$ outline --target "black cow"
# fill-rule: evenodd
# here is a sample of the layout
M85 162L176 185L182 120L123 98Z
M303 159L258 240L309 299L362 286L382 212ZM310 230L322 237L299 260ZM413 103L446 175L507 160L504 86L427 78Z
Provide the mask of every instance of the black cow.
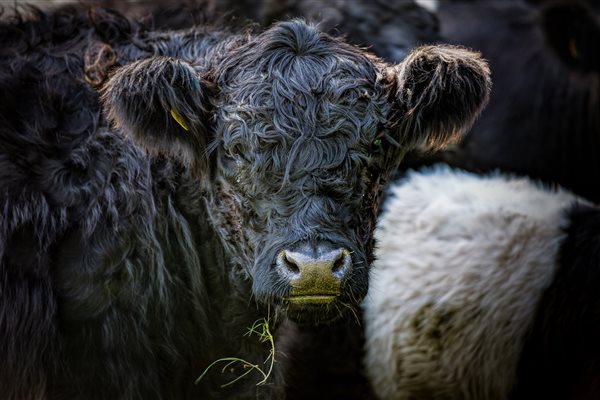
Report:
M449 163L474 171L485 171L497 169L541 179L546 182L557 183L595 202L600 201L600 186L593 182L600 174L600 10L594 2L563 0L530 2L513 0L480 2L458 1L441 3L439 11L441 34L451 43L466 45L479 50L490 62L496 88L490 99L490 103L457 150L445 158Z
M373 258L373 231L381 186L407 150L417 146L437 148L457 137L473 120L486 101L490 86L488 66L475 53L449 46L417 48L400 65L386 65L364 51L329 36L301 21L282 22L261 33L237 33L200 27L178 32L149 31L113 12L95 8L87 12L65 9L48 14L36 11L0 23L0 296L0 392L5 399L74 398L98 399L209 398L277 397L281 373L276 371L262 387L258 372L236 381L247 370L242 362L215 367L194 386L194 380L217 358L233 356L261 366L269 354L269 346L244 332L265 318L273 335L286 319L311 325L332 321L355 308L367 291L369 266Z

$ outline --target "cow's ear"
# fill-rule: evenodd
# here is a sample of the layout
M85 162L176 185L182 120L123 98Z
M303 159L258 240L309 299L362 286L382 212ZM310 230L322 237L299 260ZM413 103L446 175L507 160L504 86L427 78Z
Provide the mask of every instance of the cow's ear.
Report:
M391 69L393 88L394 114L391 119L392 126L397 130L399 142L411 147L417 147L425 150L438 149L458 140L461 136L472 124L487 102L491 88L490 70L487 64L479 54L459 47L443 45L445 46L425 46L414 49L402 62Z
M132 136L136 142L145 147L149 152L167 154L190 166L200 166L206 163L208 134L207 128L208 112L207 84L188 62L166 57L154 57L134 62L122 67L114 72L102 89L102 99L107 116L116 126Z
M572 2L551 2L542 9L541 18L545 35L547 42L561 60L568 66L574 69L578 69L583 72L600 72L600 25L597 20L593 9L582 2Z

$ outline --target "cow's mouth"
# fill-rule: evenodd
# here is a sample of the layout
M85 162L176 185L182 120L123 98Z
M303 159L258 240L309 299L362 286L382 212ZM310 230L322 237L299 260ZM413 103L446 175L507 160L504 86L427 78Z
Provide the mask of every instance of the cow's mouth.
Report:
M309 293L311 294L293 295L284 298L281 305L287 317L295 322L305 324L317 324L328 323L338 319L348 312L351 307L348 303L342 300L342 296L338 294L326 293Z
M311 294L309 295L296 295L290 296L284 299L287 302L294 304L328 304L332 303L337 300L338 295L326 294Z

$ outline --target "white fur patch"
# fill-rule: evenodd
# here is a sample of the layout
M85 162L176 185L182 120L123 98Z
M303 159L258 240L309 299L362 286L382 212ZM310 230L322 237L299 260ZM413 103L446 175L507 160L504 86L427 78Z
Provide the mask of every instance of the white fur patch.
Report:
M542 293L552 281L556 264L555 258L562 238L563 210L578 199L564 190L550 191L527 179L496 176L483 177L438 166L423 172L413 172L405 180L393 187L377 229L378 249L371 279L371 287L365 303L366 352L365 367L373 388L381 399L506 399L514 383L519 355Z

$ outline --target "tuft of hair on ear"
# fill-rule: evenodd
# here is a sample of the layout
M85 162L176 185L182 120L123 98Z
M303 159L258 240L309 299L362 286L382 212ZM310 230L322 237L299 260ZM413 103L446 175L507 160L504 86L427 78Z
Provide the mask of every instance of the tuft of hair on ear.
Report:
M471 126L488 101L491 89L490 67L479 53L458 46L442 45L416 47L401 63L391 68L392 78L395 83L393 92L395 105L394 114L391 119L391 125L398 130L399 140L402 144L423 150L438 150L450 144L456 143Z
M208 116L207 84L189 63L169 57L158 56L131 63L116 70L101 89L101 99L108 118L118 128L132 137L134 141L146 148L150 154L163 154L175 159L190 167L201 168L207 165L207 151L208 133L206 123Z

